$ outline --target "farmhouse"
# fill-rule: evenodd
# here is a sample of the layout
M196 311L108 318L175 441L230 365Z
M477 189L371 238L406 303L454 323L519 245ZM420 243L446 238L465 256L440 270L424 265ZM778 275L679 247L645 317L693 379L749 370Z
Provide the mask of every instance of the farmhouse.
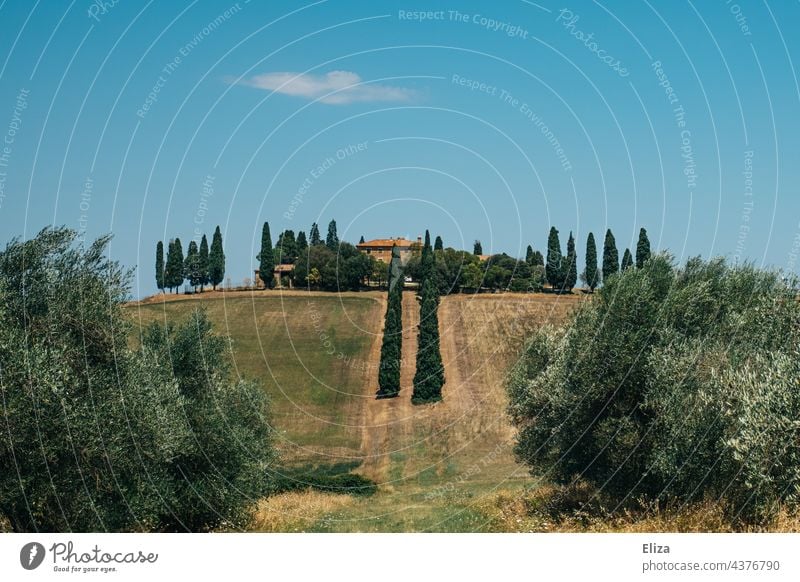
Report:
M273 274L276 282L276 286L280 288L283 282L287 281L288 288L292 289L292 280L291 276L294 270L294 264L279 264L274 267ZM260 270L255 268L253 281L257 289L258 288L264 289L264 284L260 277Z
M422 238L418 236L416 242L400 237L396 238L376 239L357 244L359 251L387 264L391 262L393 247L397 247L402 264L406 264L415 251L419 251L422 247Z

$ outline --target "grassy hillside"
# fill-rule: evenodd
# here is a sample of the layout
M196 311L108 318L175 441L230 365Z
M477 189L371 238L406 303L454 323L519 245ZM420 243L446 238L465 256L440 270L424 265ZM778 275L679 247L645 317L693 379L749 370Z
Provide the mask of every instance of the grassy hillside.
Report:
M322 294L296 293L282 296L273 291L248 295L218 295L130 306L131 316L143 322L168 320L183 316L201 303L220 330L232 336L236 368L244 375L260 379L272 398L274 423L282 435L284 459L296 465L328 466L343 463L379 484L374 496L356 498L313 492L290 492L263 501L252 528L262 531L485 531L508 528L496 515L495 496L517 492L535 482L513 459L513 434L505 414L504 376L521 348L526 332L544 323L561 321L580 296L505 294L443 297L439 312L443 360L447 371L442 403L418 407L410 404L415 361L418 306L412 292L404 293L404 330L401 397L388 400L374 400L384 305L383 293Z
M132 319L143 325L156 321L162 323L184 319L196 306L206 309L218 332L227 334L233 339L233 359L238 374L260 381L270 396L273 419L280 436L280 446L284 459L294 462L324 463L348 460L359 455L365 386L371 382L375 371L368 368L368 355L380 329L383 307L383 294L371 293L335 295L331 294L272 294L214 293L204 294L200 300L180 296L180 300L156 301L128 306Z

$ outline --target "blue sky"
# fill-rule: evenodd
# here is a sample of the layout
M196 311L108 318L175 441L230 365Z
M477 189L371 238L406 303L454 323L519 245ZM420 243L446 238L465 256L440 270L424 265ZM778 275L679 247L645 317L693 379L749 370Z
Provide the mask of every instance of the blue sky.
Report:
M336 218L342 239L419 235L428 227L450 246L471 249L473 239L482 239L484 251L522 255L528 243L543 249L550 224L577 237L580 256L589 230L599 237L610 226L621 247L633 246L640 226L647 227L653 245L679 257L720 255L796 271L800 244L800 198L797 191L800 92L794 64L800 61L800 42L789 27L800 20L797 3L673 2L363 2L330 0L318 2L75 2L4 1L0 6L0 134L0 227L5 238L32 235L48 224L65 224L85 232L87 239L113 231L112 257L137 268L133 295L153 293L155 242L179 235L184 242L222 226L229 276L236 285L253 272L262 222L269 219L274 234L283 229L304 230Z

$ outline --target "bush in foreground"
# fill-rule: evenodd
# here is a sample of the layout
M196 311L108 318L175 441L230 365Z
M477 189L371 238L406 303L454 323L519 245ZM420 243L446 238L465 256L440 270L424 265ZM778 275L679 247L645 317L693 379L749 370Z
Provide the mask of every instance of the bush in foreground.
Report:
M6 517L14 531L105 531L202 530L245 523L248 506L266 490L265 470L272 458L263 392L246 383L232 381L223 362L225 341L213 335L205 318L198 313L184 326L168 330L150 329L138 351L128 348L130 329L121 308L130 274L105 257L109 237L103 237L87 248L76 247L76 233L66 228L45 229L29 242L12 241L0 255L0 513Z
M794 289L777 274L746 266L729 266L722 260L706 262L694 258L679 270L666 255L648 259L641 269L629 269L609 279L593 301L584 303L564 329L543 329L529 341L524 355L513 371L509 384L511 415L519 429L516 453L535 471L565 485L584 479L612 503L611 509L642 498L664 503L721 500L732 518L753 521L765 520L783 507L796 507L800 490L800 335L800 310Z

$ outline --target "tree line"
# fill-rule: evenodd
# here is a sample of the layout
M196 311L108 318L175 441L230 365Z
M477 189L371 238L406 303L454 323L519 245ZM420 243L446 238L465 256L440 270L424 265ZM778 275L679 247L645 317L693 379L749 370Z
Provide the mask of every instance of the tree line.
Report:
M277 283L273 275L275 267L279 265L294 265L292 273L284 276L293 280L294 284L316 290L335 291L358 290L371 283L383 284L387 279L385 265L373 257L363 254L353 245L339 239L336 221L332 219L328 225L326 237L322 239L318 224L313 222L308 237L304 231L299 231L296 236L293 230L282 230L273 246L269 222L263 223L260 251L256 257L259 265L259 277L266 289L273 289Z
M168 242L166 261L164 255L164 246L162 241L158 241L156 248L156 263L155 267L157 288L161 291L168 289L172 292L176 292L184 282L188 281L196 293L198 287L203 291L205 286L211 284L214 290L224 280L225 270L225 258L220 228L217 226L214 233L210 250L208 245L206 235L202 235L199 248L195 240L190 241L187 253L185 257L180 239L176 237Z

